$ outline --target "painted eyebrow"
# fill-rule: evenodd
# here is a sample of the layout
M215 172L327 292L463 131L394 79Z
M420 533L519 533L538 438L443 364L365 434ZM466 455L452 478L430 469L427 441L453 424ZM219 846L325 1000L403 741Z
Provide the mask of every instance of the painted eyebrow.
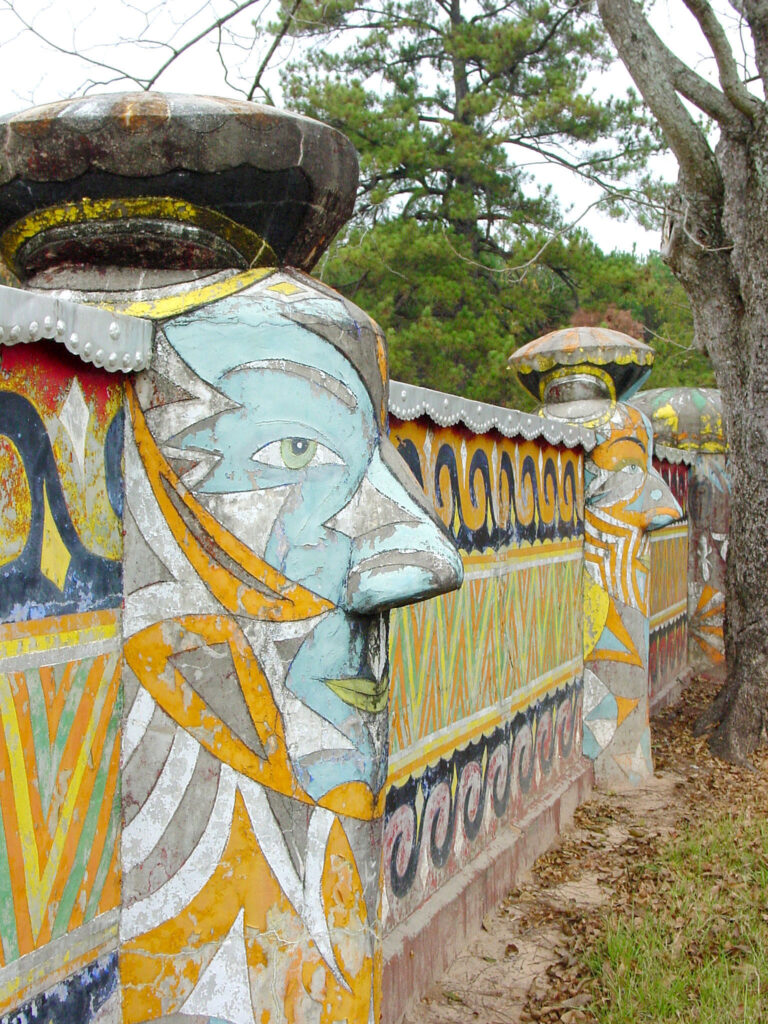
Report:
M637 445L643 453L646 453L646 445L637 438L629 437L620 437L608 443L608 447L611 447L617 444L630 443Z
M358 404L356 396L346 385L336 378L318 369L286 359L269 359L255 361L235 367L224 375L224 379L244 368L253 369L266 369L280 372L306 380L311 384L321 387L352 410L356 409Z

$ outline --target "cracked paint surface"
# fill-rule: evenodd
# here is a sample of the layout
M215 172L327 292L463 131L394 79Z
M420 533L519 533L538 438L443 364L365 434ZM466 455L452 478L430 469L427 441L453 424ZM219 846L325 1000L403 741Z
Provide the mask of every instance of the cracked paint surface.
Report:
M123 750L123 905L120 947L124 1021L324 1022L377 1020L380 983L380 847L388 746L386 610L455 587L461 582L461 559L385 435L386 386L379 329L357 308L297 271L249 275L233 294L160 322L153 364L129 389L126 440L126 603L124 620L126 707Z
M119 849L120 803L119 799L121 636L122 383L76 364L48 344L0 350L0 1019L4 1022L44 1019L56 1024L86 1022L117 989L116 926L120 895Z
M598 443L585 461L584 657L583 752L595 761L596 778L604 784L637 784L653 771L650 743L648 692L650 531L662 527L681 516L681 509L669 488L651 463L652 435L648 418L632 407L616 402L597 429Z

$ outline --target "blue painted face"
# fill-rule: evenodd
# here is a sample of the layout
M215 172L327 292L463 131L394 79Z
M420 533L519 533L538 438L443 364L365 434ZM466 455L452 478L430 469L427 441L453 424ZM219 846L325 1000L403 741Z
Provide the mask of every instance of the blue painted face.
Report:
M358 351L375 337L369 318L337 297L315 291L311 279L295 276L305 294L289 302L259 286L165 324L166 339L194 373L215 390L210 412L172 438L168 444L200 461L187 485L219 522L274 568L335 605L334 610L302 624L288 655L262 657L285 728L289 751L300 784L316 799L343 783L362 780L376 792L384 785L387 759L387 668L386 609L456 587L461 582L461 561L381 431L373 396L384 394L376 352ZM253 621L242 624L257 653L270 648L264 630L279 634L282 627Z

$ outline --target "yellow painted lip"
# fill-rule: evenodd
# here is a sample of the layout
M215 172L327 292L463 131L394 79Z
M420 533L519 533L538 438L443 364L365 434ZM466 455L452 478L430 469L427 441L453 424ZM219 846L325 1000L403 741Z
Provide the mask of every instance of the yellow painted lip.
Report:
M382 711L387 707L389 692L389 682L386 676L380 681L359 677L354 677L342 679L324 679L326 685L347 704L359 710L375 713Z

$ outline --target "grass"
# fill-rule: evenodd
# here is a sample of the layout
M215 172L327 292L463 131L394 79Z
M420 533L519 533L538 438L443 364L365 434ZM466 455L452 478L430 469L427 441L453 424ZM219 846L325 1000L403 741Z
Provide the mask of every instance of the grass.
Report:
M599 1024L639 1024L680 1021L702 1024L756 1024L768 1021L768 823L763 806L758 814L753 806L734 811L714 804L711 816L695 815L668 842L659 845L650 857L637 865L627 881L622 907L606 912L600 932L583 952L585 965L594 978L592 1011Z

